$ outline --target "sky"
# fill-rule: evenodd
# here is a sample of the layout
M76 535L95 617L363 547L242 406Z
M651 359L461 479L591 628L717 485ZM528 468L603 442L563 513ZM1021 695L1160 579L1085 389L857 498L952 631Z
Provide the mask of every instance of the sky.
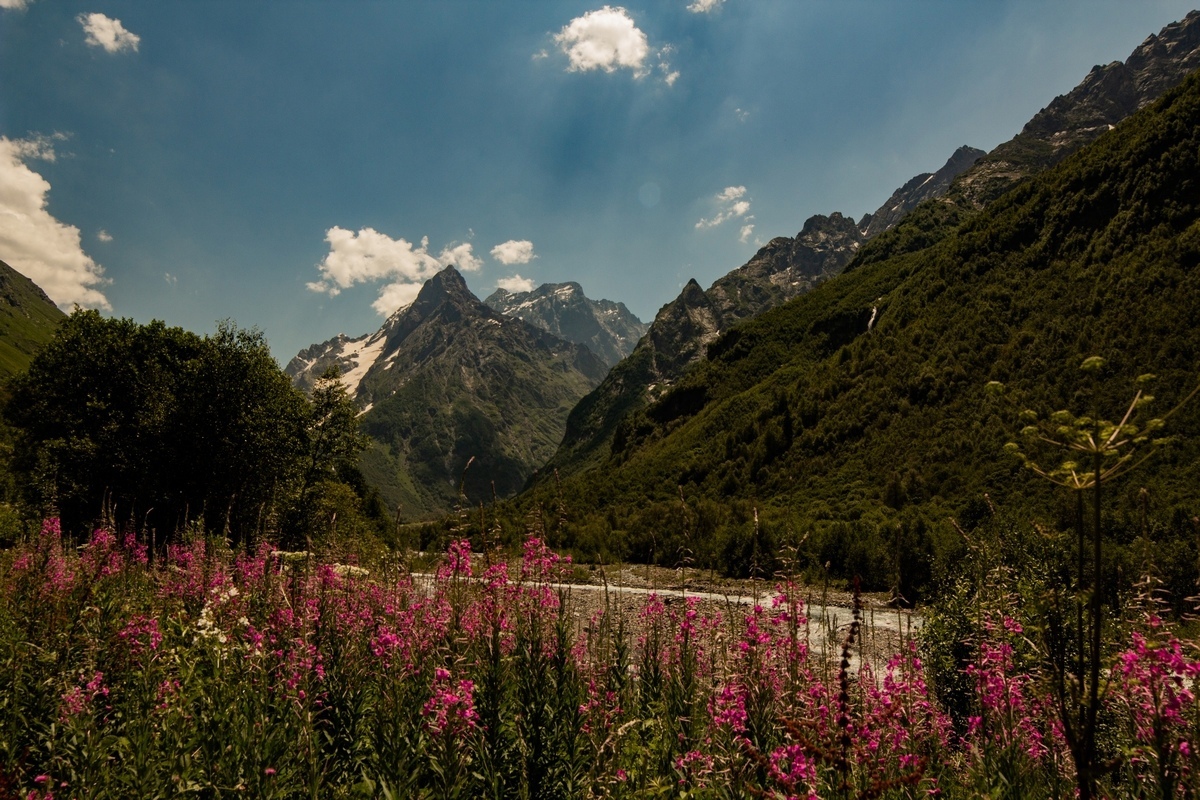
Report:
M960 144L989 149L1013 136L1038 110L1079 83L1094 65L1125 59L1140 42L1191 9L1171 0L649 0L623 5L567 0L318 1L0 0L0 258L33 279L65 310L79 305L143 322L157 319L205 334L221 319L262 330L281 365L311 343L372 332L442 266L455 264L478 296L572 279L591 297L621 301L646 322L693 277L706 287L776 236L794 236L809 216L837 211L860 219L912 176L938 169Z

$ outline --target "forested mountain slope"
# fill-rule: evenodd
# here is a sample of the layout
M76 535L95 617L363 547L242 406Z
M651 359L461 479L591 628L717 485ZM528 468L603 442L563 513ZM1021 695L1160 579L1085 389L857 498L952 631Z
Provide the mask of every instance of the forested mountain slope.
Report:
M0 379L5 379L26 368L35 353L51 339L58 325L66 316L35 283L0 260Z
M1109 361L1098 391L1103 416L1117 417L1132 396L1135 375L1156 372L1160 413L1195 387L1200 371L1200 78L1194 74L1179 88L1051 169L1017 186L928 248L866 263L724 334L708 347L708 358L654 404L625 418L616 432L612 456L600 467L565 482L556 501L571 510L563 541L672 562L682 550L726 561L741 552L756 510L760 535L808 537L806 556L838 573L890 573L889 561L903 553L910 576L962 542L944 527L948 515L977 515L985 492L1001 507L1016 508L1047 493L1003 448L1021 426L1021 409L1088 411L1089 395L1078 364L1095 354ZM1200 468L1200 407L1193 403L1169 422L1180 443L1149 462L1123 492L1149 485L1155 513L1189 521L1199 508L1193 477ZM1009 386L1006 399L990 398L984 391L989 380ZM525 502L552 502L544 488Z
M938 172L918 175L896 191L874 215L868 214L858 223L840 213L810 216L796 237L776 237L766 244L744 265L720 277L706 292L693 278L676 299L662 308L632 353L614 367L603 382L571 411L562 443L540 475L570 474L595 465L607 455L616 427L625 416L656 399L701 359L713 339L739 322L778 306L842 271L871 237L888 229L923 200L943 194L952 179L972 164L982 152L961 146Z

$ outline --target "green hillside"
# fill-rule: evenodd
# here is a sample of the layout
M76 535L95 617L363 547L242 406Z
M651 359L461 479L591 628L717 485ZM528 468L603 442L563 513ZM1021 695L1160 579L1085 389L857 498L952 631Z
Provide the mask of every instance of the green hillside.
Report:
M66 317L38 286L4 262L0 261L0 380L4 380L27 367L35 353L50 340L56 327Z
M707 359L656 403L623 419L606 462L564 483L560 495L569 514L560 534L564 544L675 563L686 550L697 559L729 564L755 550L753 512L759 513L758 544L803 538L809 565L829 563L835 573L893 574L892 553L902 552L911 581L929 580L929 564L948 563L961 542L945 520L955 514L968 524L987 510L984 494L1001 509L1044 508L1047 492L1002 449L1022 425L1017 414L1022 408L1089 410L1080 361L1098 353L1110 362L1099 389L1104 417L1116 416L1132 396L1135 375L1154 371L1161 413L1200 380L1200 273L1200 77L1195 77L1049 171L1008 192L979 213L928 206L873 247L843 275L722 335L709 349ZM1149 484L1155 515L1186 521L1198 510L1194 478L1200 457L1200 408L1193 404L1170 422L1183 441L1119 487L1127 494ZM1007 399L991 399L983 389L990 380L1008 384ZM525 502L559 503L544 487L525 497Z

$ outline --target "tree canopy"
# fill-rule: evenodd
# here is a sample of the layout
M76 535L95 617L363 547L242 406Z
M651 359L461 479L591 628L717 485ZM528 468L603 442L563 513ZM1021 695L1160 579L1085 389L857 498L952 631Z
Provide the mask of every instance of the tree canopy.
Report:
M292 384L273 359L262 333L221 322L215 334L202 336L156 321L143 325L128 319L104 319L98 312L78 310L62 324L55 337L14 381L5 416L18 432L13 466L26 477L30 502L59 512L65 526L73 530L103 517L159 530L165 536L194 522L239 542L264 531L280 531L304 516L299 507L310 496L315 483L336 474L337 465L354 460L360 444L348 399L334 387L324 387L315 406Z

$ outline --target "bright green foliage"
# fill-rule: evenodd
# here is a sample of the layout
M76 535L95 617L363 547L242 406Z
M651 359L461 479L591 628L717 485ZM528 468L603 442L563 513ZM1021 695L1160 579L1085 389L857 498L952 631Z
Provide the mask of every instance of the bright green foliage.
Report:
M1050 490L1019 479L1020 464L1002 451L1018 420L985 387L999 381L1040 409L1072 407L1083 378L1071 367L1096 354L1109 363L1099 385L1102 396L1117 398L1147 366L1157 373L1156 393L1168 407L1183 398L1197 382L1200 270L1200 76L1185 84L1045 173L1024 182L977 214L939 213L931 205L874 247L874 254L800 298L738 326L712 344L704 361L654 404L623 418L608 459L557 486L541 486L526 496L518 516L533 503L567 508L561 543L604 538L619 555L644 554L657 536L656 560L674 564L685 531L707 530L695 550L720 566L721 543L744 528L751 508L779 543L797 542L813 574L861 575L875 588L919 589L949 572L962 551L961 537L945 522L949 516L975 517L985 495L1009 510L1042 505ZM1149 462L1141 472L1159 519L1188 520L1196 514L1193 477L1200 468L1200 412L1189 406L1171 424L1179 445ZM1119 419L1124 407L1099 407L1100 416ZM680 488L692 518L680 512ZM922 550L917 563L898 563Z

